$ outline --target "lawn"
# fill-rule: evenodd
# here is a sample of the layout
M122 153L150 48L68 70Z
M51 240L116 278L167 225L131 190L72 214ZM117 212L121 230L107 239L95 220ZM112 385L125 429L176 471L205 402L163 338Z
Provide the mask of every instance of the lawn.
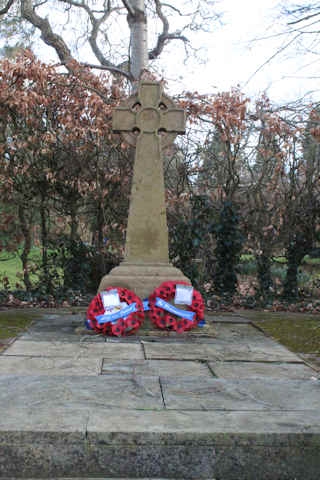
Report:
M23 275L21 259L17 253L6 252L2 251L0 254L0 291L3 286L2 281L4 277L7 277L11 288L14 289L16 288L16 283L20 284L22 289L24 289L24 285L22 280L18 277ZM40 249L36 248L31 250L30 259L33 262L38 262L41 260L41 256ZM31 275L31 280L32 278L37 279L36 275Z
M252 320L254 324L277 341L285 346L292 351L298 353L315 353L320 354L320 315L297 314L282 312L281 313L261 312L248 311L243 314Z
M13 339L27 330L27 329L31 324L35 317L33 313L33 316L30 311L22 311L20 312L7 310L7 311L0 312L0 353L5 349L8 344Z

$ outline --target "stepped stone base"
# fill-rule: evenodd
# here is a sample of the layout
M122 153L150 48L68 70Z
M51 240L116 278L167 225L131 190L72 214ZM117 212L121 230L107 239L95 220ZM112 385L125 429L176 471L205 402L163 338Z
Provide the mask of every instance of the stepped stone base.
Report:
M76 331L83 323L84 315L52 314L46 313L0 355L0 480L95 480L135 480L320 480L320 421L318 372L309 366L297 355L263 334L244 315L206 315L206 321L216 329L214 338L200 329L194 329L193 335L170 332L164 337L140 328L137 335L115 339L101 336L79 335Z
M177 268L168 263L135 263L123 262L118 266L111 270L111 272L103 277L98 288L98 292L102 291L110 286L127 288L135 292L142 299L147 297L162 283L166 281L172 281L176 282L181 281L191 283L189 279Z

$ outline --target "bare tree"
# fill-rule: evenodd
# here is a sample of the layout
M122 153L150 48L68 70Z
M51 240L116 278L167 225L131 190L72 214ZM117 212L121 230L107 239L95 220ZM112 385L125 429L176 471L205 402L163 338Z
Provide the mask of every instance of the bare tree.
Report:
M187 51L192 47L188 37L189 32L201 29L206 30L209 24L216 20L218 15L215 9L215 0L181 0L173 2L166 2L159 0L54 0L53 2L32 0L2 0L0 7L0 24L5 21L8 15L20 5L20 19L26 21L40 32L42 41L54 49L61 63L67 66L75 59L84 65L93 68L104 69L125 77L131 81L137 80L143 70L148 67L148 62L159 58L169 43L173 41L182 42ZM90 47L90 56L94 58L94 63L89 63L78 52L85 46ZM82 49L88 58L89 50ZM148 49L148 34L150 45Z

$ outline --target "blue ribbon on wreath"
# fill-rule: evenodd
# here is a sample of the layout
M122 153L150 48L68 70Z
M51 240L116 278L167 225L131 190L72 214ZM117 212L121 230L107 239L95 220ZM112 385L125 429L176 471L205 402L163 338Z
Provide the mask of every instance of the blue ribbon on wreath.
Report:
M132 313L134 313L138 311L137 307L135 302L125 307L117 312L113 313L109 313L96 316L96 319L99 325L106 323L110 323L115 324L121 318L125 318Z
M180 309L177 308L169 303L158 297L156 297L156 301L155 305L161 308L180 317L188 319L188 320L193 322L194 320L195 312L188 311Z

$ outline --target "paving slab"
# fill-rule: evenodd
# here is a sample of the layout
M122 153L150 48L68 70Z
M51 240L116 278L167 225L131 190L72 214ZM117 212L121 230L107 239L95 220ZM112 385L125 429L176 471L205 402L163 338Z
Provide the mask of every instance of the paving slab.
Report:
M22 338L18 340L7 350L3 353L4 355L25 356L53 357L92 358L100 357L118 359L143 359L144 357L141 345L137 344L109 343L110 342L98 343L84 342L72 343L56 341L57 342L39 341L24 341L22 336Z
M142 409L163 409L162 395L158 378L154 377L135 376L130 378L115 376L111 377L101 376L58 376L32 375L28 376L14 375L0 375L0 404L3 409L4 405L7 412L12 412L16 409L27 406L31 411L47 407L48 411L54 407L71 406L75 408L81 408L93 410L100 405L105 408L107 413L109 408Z
M102 358L91 358L89 362L87 358L58 357L39 357L3 355L0 358L0 375L5 374L12 375L46 375L50 376L55 375L63 376L78 375L86 376L89 375L99 375L101 372L102 362Z
M250 338L245 341L226 344L225 341L221 342L217 338L216 342L208 344L204 342L200 344L193 344L191 349L187 343L167 343L143 342L143 346L145 350L146 359L180 359L189 360L196 359L200 360L241 361L291 362L302 363L301 358L290 352L285 348L270 339L266 338L260 341L251 342Z
M76 315L61 315L57 314L45 315L42 317L35 320L32 324L31 329L35 330L50 331L66 328L67 329L70 327L76 327L84 324L85 318L85 314L81 313Z
M33 330L31 329L26 333L22 337L24 341L29 341L44 342L42 341L51 342L78 343L80 342L93 343L105 343L107 338L101 335L83 334L79 335L73 327L68 333L64 332L60 330L51 332L45 331Z
M115 362L109 359L104 359L102 367L102 375L134 375L157 376L165 375L170 376L186 376L195 375L212 377L212 373L206 363L195 361L156 360L149 360L123 361Z
M299 355L305 362L313 367L318 373L319 375L320 369L320 352L316 353L308 353L310 354L299 353Z
M253 341L258 340L267 339L266 335L260 330L251 324L242 324L220 323L213 324L217 335L215 339L219 341L224 340L228 342L249 341L247 340Z
M205 315L205 319L211 322L227 323L236 324L243 324L247 323L250 324L251 320L247 318L246 317L244 313L244 315L230 314L225 314L223 315L212 312L206 312Z
M90 413L87 425L87 437L89 441L108 444L137 444L146 445L155 441L159 444L176 445L178 441L180 445L209 445L215 441L225 445L248 445L248 441L255 436L259 436L263 444L286 445L290 440L294 442L293 434L298 434L301 439L304 435L306 444L312 445L315 440L311 435L320 434L320 412L314 411L273 411L271 416L269 411L197 411L173 410L151 411L126 411L114 409L109 416L103 415L99 407L94 411Z
M276 410L293 411L315 410L319 408L320 390L319 382L312 380L288 380L271 378L232 379L228 380L219 378L215 379L191 377L187 378L162 377L160 378L165 405L167 409L194 410L246 410L250 411L261 410L269 411Z
M309 379L316 375L316 371L304 364L283 363L243 362L209 362L209 366L216 377L232 379L256 377L265 378L271 377L272 378L281 378L286 379L290 378L303 379Z
M77 442L79 443L85 440L90 412L90 408L78 408L70 403L69 405L65 405L61 408L57 407L53 404L50 408L47 406L39 403L35 406L29 405L27 400L24 405L16 403L14 408L8 406L6 410L6 414L0 416L0 445L7 443L13 444L26 443L32 444L52 441L64 444Z

